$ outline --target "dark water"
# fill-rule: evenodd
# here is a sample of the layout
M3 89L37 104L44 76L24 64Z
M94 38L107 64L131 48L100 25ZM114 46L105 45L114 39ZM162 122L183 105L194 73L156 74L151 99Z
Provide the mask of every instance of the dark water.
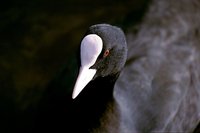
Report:
M46 119L61 120L53 117L66 118L58 114L64 114L64 112L67 108L67 99L71 97L72 89L77 72L76 56L79 43L86 30L90 25L100 23L108 23L122 27L126 31L129 27L139 23L144 13L148 6L148 0L137 0L133 1L123 0L119 0L115 1L107 0L96 1L92 0L61 0L57 1L49 0L30 0L32 1L20 0L16 1L12 0L1 2L0 7L0 122L0 133L19 132L33 132L37 123L41 108L45 111L51 110L49 114L47 112Z

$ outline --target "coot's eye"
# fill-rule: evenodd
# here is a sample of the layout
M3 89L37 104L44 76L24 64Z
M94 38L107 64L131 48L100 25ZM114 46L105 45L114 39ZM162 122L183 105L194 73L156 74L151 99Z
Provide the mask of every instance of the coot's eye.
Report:
M109 50L106 50L103 55L104 58L108 56L109 54Z

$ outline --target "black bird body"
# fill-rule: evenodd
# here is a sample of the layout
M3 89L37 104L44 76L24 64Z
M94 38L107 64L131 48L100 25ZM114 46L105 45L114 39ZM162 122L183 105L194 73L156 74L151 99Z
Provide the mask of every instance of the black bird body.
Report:
M68 131L78 133L129 133L172 132L187 132L191 133L200 122L200 46L200 2L197 0L182 0L178 1L170 0L154 0L143 20L137 28L136 34L130 29L126 34L129 54L127 55L126 39L122 31L118 28L105 24L95 25L90 27L86 34L96 34L102 39L103 47L101 52L93 65L87 69L96 69L97 71L90 81L82 88L85 88L71 99L66 99L66 107L62 113L66 115L62 118L67 121L61 126ZM124 66L127 57L127 61L125 67ZM109 53L105 52L109 49Z
M119 105L121 117L121 132L127 133L132 132L142 133L157 132L193 132L193 131L200 121L200 70L199 66L200 62L200 17L200 1L196 0L182 0L178 1L170 0L154 0L151 5L141 24L138 26L138 30L136 34L131 31L127 32L127 40L129 53L126 65L117 82L114 91L116 101Z
M100 117L99 121L102 128L95 127L92 131L97 132L134 133L165 132L193 132L200 121L200 71L199 67L200 61L199 46L200 42L199 37L200 39L200 17L199 12L200 3L196 0L189 1L187 0L181 0L182 4L180 6L175 2L171 0L167 1L162 0L158 1L155 0L150 7L148 12L144 18L143 22L138 26L138 30L135 34L131 31L127 32L127 39L129 52L127 62L125 67L115 85L112 96L112 92L108 92L112 98L110 106L107 106L103 114L108 117ZM110 107L111 112L107 111ZM187 8L180 8L183 6Z

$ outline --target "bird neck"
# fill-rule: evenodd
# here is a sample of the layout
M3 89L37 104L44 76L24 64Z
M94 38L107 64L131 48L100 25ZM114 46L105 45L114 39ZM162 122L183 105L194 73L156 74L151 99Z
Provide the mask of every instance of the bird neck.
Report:
M115 104L115 102L113 96L113 91L114 85L118 77L118 73L117 75L115 75L104 77L99 77L89 83L84 89L74 102L74 107L76 118L74 119L77 119L75 123L80 126L78 130L85 130L97 128L101 126L101 120L106 121L105 119L107 119L105 116L105 114L114 108Z

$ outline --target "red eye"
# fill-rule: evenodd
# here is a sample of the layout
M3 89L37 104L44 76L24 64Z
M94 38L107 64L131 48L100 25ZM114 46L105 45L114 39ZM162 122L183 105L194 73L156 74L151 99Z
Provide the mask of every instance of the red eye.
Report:
M103 57L107 57L109 54L109 50L106 50L104 53Z

